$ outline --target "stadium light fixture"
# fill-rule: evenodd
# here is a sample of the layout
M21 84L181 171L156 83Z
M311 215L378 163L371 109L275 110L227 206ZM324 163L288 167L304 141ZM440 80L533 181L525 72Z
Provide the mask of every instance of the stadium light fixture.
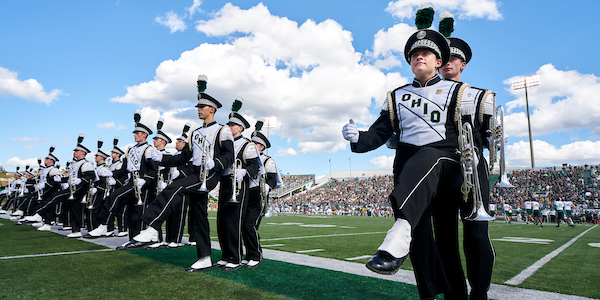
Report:
M531 164L533 170L535 168L533 148L531 128L530 122L530 118L527 88L529 87L538 86L540 83L540 78L538 74L534 76L524 77L518 80L513 81L511 88L514 90L525 89L526 103L527 118L529 137L530 152Z
M273 116L274 117L264 117L263 120L264 124L263 126L267 128L267 139L269 139L270 133L270 128L276 128L277 120L277 118ZM267 156L268 154L269 148L268 150L267 148Z

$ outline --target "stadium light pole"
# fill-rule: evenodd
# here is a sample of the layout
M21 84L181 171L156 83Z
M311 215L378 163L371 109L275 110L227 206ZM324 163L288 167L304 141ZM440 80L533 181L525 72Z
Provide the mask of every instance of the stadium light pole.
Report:
M529 110L528 97L527 88L529 87L538 86L540 82L540 77L538 75L526 77L512 82L512 89L515 90L524 89L526 98L526 106L527 118L529 137L530 150L531 164L533 170L535 168L534 157L532 138L531 128L530 121L530 114Z
M277 121L276 117L267 117L263 118L264 125L267 129L267 139L269 139L270 133L270 128L275 128L276 126ZM267 156L268 154L269 148L268 150L267 148Z

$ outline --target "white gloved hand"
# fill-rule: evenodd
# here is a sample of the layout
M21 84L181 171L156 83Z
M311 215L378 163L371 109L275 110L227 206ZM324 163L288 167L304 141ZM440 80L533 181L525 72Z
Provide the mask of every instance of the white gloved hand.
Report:
M103 177L109 177L113 176L113 174L109 169L105 168L101 168L98 172L98 176Z
M91 190L92 195L95 195L97 192L97 188L92 188L92 192Z
M176 168L172 168L171 174L171 178L175 179L175 178L179 177L180 173L178 169Z
M141 188L143 187L146 182L144 179L141 178L137 180L137 184L138 188L142 189Z
M39 183L34 187L36 187L36 191L43 190L45 186L45 183Z
M350 119L348 124L344 125L342 129L342 133L344 138L352 143L357 143L359 138L359 132L357 127L353 119Z
M74 185L79 185L81 183L81 179L79 178L75 178L75 180L74 178L72 182L73 184Z
M163 155L160 151L155 149L151 149L150 152L151 159L157 162L158 162L162 161Z
M64 190L68 188L69 187L67 183L62 183L61 185L61 189Z
M204 165L205 165L206 170L212 170L214 168L215 164L214 160L212 159L207 159L207 160Z
M236 171L235 169L235 174L236 180L238 183L242 182L242 181L247 173L248 172L244 169L237 169Z
M160 182L160 189L163 190L167 187L167 183L165 182Z
M60 182L62 179L63 178L59 175L55 175L53 178L54 181L56 182Z
M108 181L108 185L111 186L115 185L116 184L116 180L114 178L110 177Z

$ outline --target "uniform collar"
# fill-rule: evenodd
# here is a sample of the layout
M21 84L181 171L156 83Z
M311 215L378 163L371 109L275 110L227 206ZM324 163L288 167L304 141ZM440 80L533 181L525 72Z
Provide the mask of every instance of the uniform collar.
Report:
M78 162L85 159L85 157L84 157L80 159L75 158L74 157L73 162Z
M234 141L236 141L244 137L242 136L244 135L239 134L241 135L239 135L236 137L234 137Z
M101 167L106 165L105 162L103 163L97 164L97 167Z
M433 85L441 81L442 79L436 74L435 76L429 79L424 83L426 84L421 84L419 80L413 79L412 87L418 87L416 88L427 87Z
M205 124L201 127L209 127L214 125L218 123L216 121L212 121L207 124Z
M145 142L137 144L135 147L140 147L148 143L146 140Z

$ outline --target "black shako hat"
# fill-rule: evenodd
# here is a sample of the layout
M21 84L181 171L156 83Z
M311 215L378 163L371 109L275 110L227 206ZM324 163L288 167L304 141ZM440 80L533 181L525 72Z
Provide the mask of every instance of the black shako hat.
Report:
M463 40L459 38L453 37L449 37L448 39L450 42L450 52L451 56L456 56L462 59L464 62L469 63L469 60L470 62L472 56L472 52L470 46Z
M435 53L438 58L442 60L442 66L449 62L450 56L450 48L448 40L440 33L434 30L427 29L423 29L416 32L410 36L405 46L404 51L406 61L410 64L410 58L413 52L419 49L428 49Z

